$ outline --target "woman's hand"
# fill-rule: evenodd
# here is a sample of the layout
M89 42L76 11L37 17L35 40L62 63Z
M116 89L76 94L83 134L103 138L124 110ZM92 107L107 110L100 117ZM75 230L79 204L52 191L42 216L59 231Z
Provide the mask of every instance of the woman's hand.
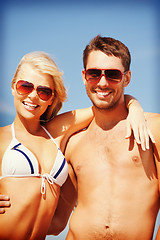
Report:
M129 103L127 107L128 107L129 113L127 119L127 133L126 138L129 138L131 135L133 130L134 137L137 143L141 145L143 151L145 151L147 149L149 149L149 140L150 138L152 142L155 143L154 137L153 136L147 125L147 121L145 120L145 116L142 108L138 101L136 99L132 99Z

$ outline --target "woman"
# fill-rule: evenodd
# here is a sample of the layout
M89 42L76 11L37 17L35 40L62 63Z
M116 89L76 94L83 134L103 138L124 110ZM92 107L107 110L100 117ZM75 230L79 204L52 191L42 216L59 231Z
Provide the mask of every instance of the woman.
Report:
M23 57L18 66L12 81L12 92L17 113L13 124L0 129L0 138L1 142L0 153L0 173L1 177L0 184L1 193L8 195L11 200L11 207L7 209L5 213L0 216L0 239L45 239L50 223L56 208L60 192L60 188L66 180L68 175L68 166L63 154L69 136L78 130L87 126L90 122L93 116L91 108L69 112L55 117L62 106L63 101L66 99L66 93L60 73L54 61L46 54L42 52L32 52ZM136 132L136 139L142 136L142 143L144 139L142 130L138 135ZM136 108L131 108L134 112ZM141 120L141 111L139 111ZM142 127L144 125L142 120Z

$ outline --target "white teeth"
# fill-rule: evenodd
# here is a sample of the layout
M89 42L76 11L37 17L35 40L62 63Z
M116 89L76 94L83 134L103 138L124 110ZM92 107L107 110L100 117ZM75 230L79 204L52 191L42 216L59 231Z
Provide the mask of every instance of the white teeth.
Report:
M107 96L110 92L97 92L98 94L103 96Z
M25 103L23 104L29 107L36 108L39 106L31 103L22 102Z

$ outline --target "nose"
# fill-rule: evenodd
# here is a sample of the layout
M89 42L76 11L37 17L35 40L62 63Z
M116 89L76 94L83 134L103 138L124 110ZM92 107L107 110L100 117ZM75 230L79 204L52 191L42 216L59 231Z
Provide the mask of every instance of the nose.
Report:
M109 84L108 80L107 80L105 75L103 74L102 74L99 80L98 84L100 87L104 87L103 88L108 86Z
M36 89L32 89L34 90L32 92L28 94L28 98L29 97L33 99L38 97L38 95Z

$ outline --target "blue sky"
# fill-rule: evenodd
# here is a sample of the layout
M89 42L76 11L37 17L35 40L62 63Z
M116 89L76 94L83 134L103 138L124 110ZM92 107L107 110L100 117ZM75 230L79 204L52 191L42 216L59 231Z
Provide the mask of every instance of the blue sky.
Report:
M74 109L87 107L91 105L90 101L86 95L81 76L82 64L82 56L84 48L92 38L98 34L115 38L127 45L131 53L132 59L131 67L132 77L130 85L126 88L126 92L136 97L140 102L145 111L154 112L160 112L159 101L159 78L158 71L160 64L160 50L159 41L160 34L158 26L159 20L159 6L158 1L143 1L130 1L120 0L114 1L102 0L96 1L92 0L72 1L62 0L53 1L42 0L11 1L6 0L0 8L0 26L1 30L0 41L0 49L1 57L0 61L1 79L0 110L0 127L9 124L14 120L15 112L11 91L10 84L15 71L18 64L23 55L29 52L38 50L47 52L54 58L60 70L64 72L63 79L68 92L68 99L64 105L61 112L68 111ZM56 239L56 237L49 237L49 239Z

